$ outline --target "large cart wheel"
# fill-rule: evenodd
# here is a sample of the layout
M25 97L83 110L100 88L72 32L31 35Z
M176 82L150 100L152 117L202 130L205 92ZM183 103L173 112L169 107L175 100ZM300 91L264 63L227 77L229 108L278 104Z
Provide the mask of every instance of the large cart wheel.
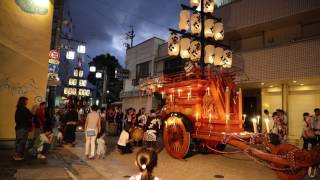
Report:
M163 135L163 139L165 147L167 151L172 157L180 159L184 158L187 154L189 149L191 137L190 139L190 132L188 132L181 118L183 118L184 117L171 116L167 118L164 129Z
M274 163L273 164L276 168L285 169L289 169L287 170L280 170L276 171L277 175L283 180L299 180L303 178L307 173L307 168L290 168L290 166L288 165L282 165ZM280 144L273 149L272 153L278 155L283 156L287 155L290 151L294 150L298 150L299 149L295 146L290 144Z

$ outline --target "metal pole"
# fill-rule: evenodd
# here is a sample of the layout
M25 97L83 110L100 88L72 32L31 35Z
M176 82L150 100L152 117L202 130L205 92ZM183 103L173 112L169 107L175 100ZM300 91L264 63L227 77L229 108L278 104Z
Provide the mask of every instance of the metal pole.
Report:
M106 97L107 83L107 71L106 67L104 67L104 71L103 74L104 72L103 86L103 94L102 98L103 96L102 103L104 103L106 102Z
M201 51L200 64L202 76L200 77L204 77L205 67L204 55L205 51L205 41L204 30L205 26L204 25L205 21L204 6L204 0L201 0L201 5L200 3L201 7L200 13L201 19L201 32L200 36L201 46Z

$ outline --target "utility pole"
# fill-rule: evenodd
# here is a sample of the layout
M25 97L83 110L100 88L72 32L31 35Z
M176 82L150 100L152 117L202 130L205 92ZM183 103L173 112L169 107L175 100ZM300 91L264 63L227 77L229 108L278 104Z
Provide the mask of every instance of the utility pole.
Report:
M130 45L129 47L128 43L125 43L125 45L127 48L128 49L133 47L133 40L135 36L135 34L134 30L133 25L130 25L131 30L130 31L126 33L126 39L129 40L130 38Z
M53 21L53 28L54 36L52 37L53 39L53 43L51 43L51 49L55 49L60 54L61 45L61 41L60 37L61 35L61 31L63 16L63 0L56 0L55 3L54 7L56 12L57 12L57 16L54 16ZM54 114L55 110L55 105L56 89L57 83L52 84L48 83L48 89L49 91L47 96L48 110L49 108L50 117L52 118Z

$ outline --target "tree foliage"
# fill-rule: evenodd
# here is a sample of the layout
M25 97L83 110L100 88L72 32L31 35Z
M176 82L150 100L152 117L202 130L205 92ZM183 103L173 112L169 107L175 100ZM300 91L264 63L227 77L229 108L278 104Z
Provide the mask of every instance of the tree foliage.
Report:
M122 68L120 64L119 63L118 59L108 53L106 54L102 54L95 57L88 65L92 65L96 66L96 71L99 72L104 72L104 68L106 70L107 74L107 89L110 93L107 96L107 102L112 103L112 102L120 100L119 94L122 89L123 85L123 82L115 78L115 69L118 68ZM90 72L87 78L89 82L95 86L98 90L102 92L103 78L99 79L95 78L95 73Z

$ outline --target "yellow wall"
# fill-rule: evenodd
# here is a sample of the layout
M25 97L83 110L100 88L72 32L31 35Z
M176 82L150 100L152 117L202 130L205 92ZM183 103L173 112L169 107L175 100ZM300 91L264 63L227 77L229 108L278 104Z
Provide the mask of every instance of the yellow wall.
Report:
M25 96L29 98L29 103L28 107L31 109L37 104L45 98L47 80L48 62L48 54L50 47L52 22L53 6L51 0L49 3L48 13L44 15L35 14L31 14L24 11L16 4L14 0L2 0L0 3L0 140L7 140L14 139L15 135L14 128L15 124L14 119L15 107L17 100L20 96Z
M320 85L310 85L308 86L293 86L289 87L288 100L287 105L288 103L288 110L287 110L289 130L289 139L299 139L301 135L302 128L304 124L303 123L302 115L304 112L308 112L313 115L313 109L320 106ZM273 88L262 88L262 109L268 109L271 114L277 109L282 107L282 96L280 87Z

